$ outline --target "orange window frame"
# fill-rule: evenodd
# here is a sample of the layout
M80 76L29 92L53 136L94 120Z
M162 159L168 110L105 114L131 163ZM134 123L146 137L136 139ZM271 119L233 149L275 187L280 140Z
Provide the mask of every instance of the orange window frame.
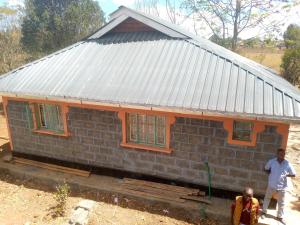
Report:
M251 146L256 146L257 138L257 134L265 130L265 126L263 123L256 121L251 121L236 119L228 119L224 121L224 127L227 131L228 133L228 144L238 145ZM240 122L249 122L253 123L253 126L251 134L250 141L246 141L238 140L233 139L234 125L234 123L235 121Z
M67 115L69 111L69 106L68 108L67 104L58 103L40 102L29 102L29 106L31 110L33 121L33 125L34 127L32 131L35 133L58 136L66 137L70 136L70 133L68 132L67 121ZM55 105L60 106L61 110L61 116L63 124L63 131L62 133L58 133L54 131L48 130L42 129L44 128L40 128L39 129L37 120L40 120L40 118L37 118L37 114L41 118L40 111L39 109L37 113L36 110L37 110L35 106L36 105L43 104L43 103L47 104L51 104Z
M170 153L173 151L172 150L170 146L170 132L171 126L175 121L175 116L160 114L151 113L151 114L145 112L133 111L119 111L118 116L121 119L122 123L122 141L120 145L127 148L137 149L153 151L165 153ZM165 147L160 147L143 144L135 143L129 143L127 140L127 130L128 132L127 125L126 113L136 113L148 115L157 116L164 116L166 119Z

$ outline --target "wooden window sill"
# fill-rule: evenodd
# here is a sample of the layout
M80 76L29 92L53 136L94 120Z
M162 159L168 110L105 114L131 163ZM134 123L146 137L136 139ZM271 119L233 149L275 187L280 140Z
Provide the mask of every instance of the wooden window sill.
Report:
M37 129L33 130L34 133L38 133L48 135L59 136L64 137L68 137L71 135L68 133L56 133L52 131L46 130L35 130Z
M169 154L173 151L172 150L171 148L165 148L167 147L164 148L151 146L139 144L127 143L121 143L120 145L123 147L128 148L132 148L136 149L147 150L152 151L165 153Z
M230 144L237 145L250 146L254 147L252 146L256 146L256 142L254 141L245 141L237 140L229 139L228 142Z

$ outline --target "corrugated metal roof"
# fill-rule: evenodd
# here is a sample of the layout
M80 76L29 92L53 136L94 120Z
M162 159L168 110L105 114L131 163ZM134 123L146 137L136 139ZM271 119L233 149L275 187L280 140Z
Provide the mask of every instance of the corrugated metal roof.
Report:
M300 92L284 79L258 64L207 41L195 38L174 38L160 32L108 33L96 38L83 41L12 72L0 78L0 92L28 96L76 99L107 103L112 103L158 107L227 114L300 121Z

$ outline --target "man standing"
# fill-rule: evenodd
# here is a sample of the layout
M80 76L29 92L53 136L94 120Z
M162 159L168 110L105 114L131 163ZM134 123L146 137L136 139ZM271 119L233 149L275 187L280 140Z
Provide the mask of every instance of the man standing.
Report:
M291 164L286 160L285 159L285 150L283 149L278 149L277 152L277 157L268 161L265 167L265 171L269 173L268 186L265 196L263 206L263 216L266 212L267 214L267 209L269 205L271 199L274 194L278 195L277 196L278 206L277 219L283 223L284 223L284 213L285 199L287 187L287 177L295 177L296 175L295 171Z
M254 225L258 223L259 201L255 198L253 198L253 189L252 189L248 187L244 189L243 196L237 196L235 201L232 205L232 211L231 216L232 220L231 221L232 225Z

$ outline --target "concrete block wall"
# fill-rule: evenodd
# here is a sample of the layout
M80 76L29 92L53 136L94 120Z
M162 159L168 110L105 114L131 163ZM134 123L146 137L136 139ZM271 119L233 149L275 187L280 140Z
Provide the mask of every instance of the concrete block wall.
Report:
M71 133L70 137L62 137L33 133L30 128L26 111L26 103L9 101L8 108L8 115L14 147L14 151L18 152L43 156L84 164L141 173L149 175L203 185L207 185L207 172L204 162L208 161L212 174L212 187L238 191L249 185L254 188L256 193L263 194L267 184L267 175L262 171L267 160L275 156L276 150L280 147L281 137L276 131L276 127L267 126L264 132L258 134L257 146L253 147L231 145L227 143L227 132L223 127L223 123L217 121L186 118L176 118L175 124L171 126L171 141L172 153L168 154L120 147L122 136L121 122L118 117L116 112L104 111L71 107L68 116L68 128Z

